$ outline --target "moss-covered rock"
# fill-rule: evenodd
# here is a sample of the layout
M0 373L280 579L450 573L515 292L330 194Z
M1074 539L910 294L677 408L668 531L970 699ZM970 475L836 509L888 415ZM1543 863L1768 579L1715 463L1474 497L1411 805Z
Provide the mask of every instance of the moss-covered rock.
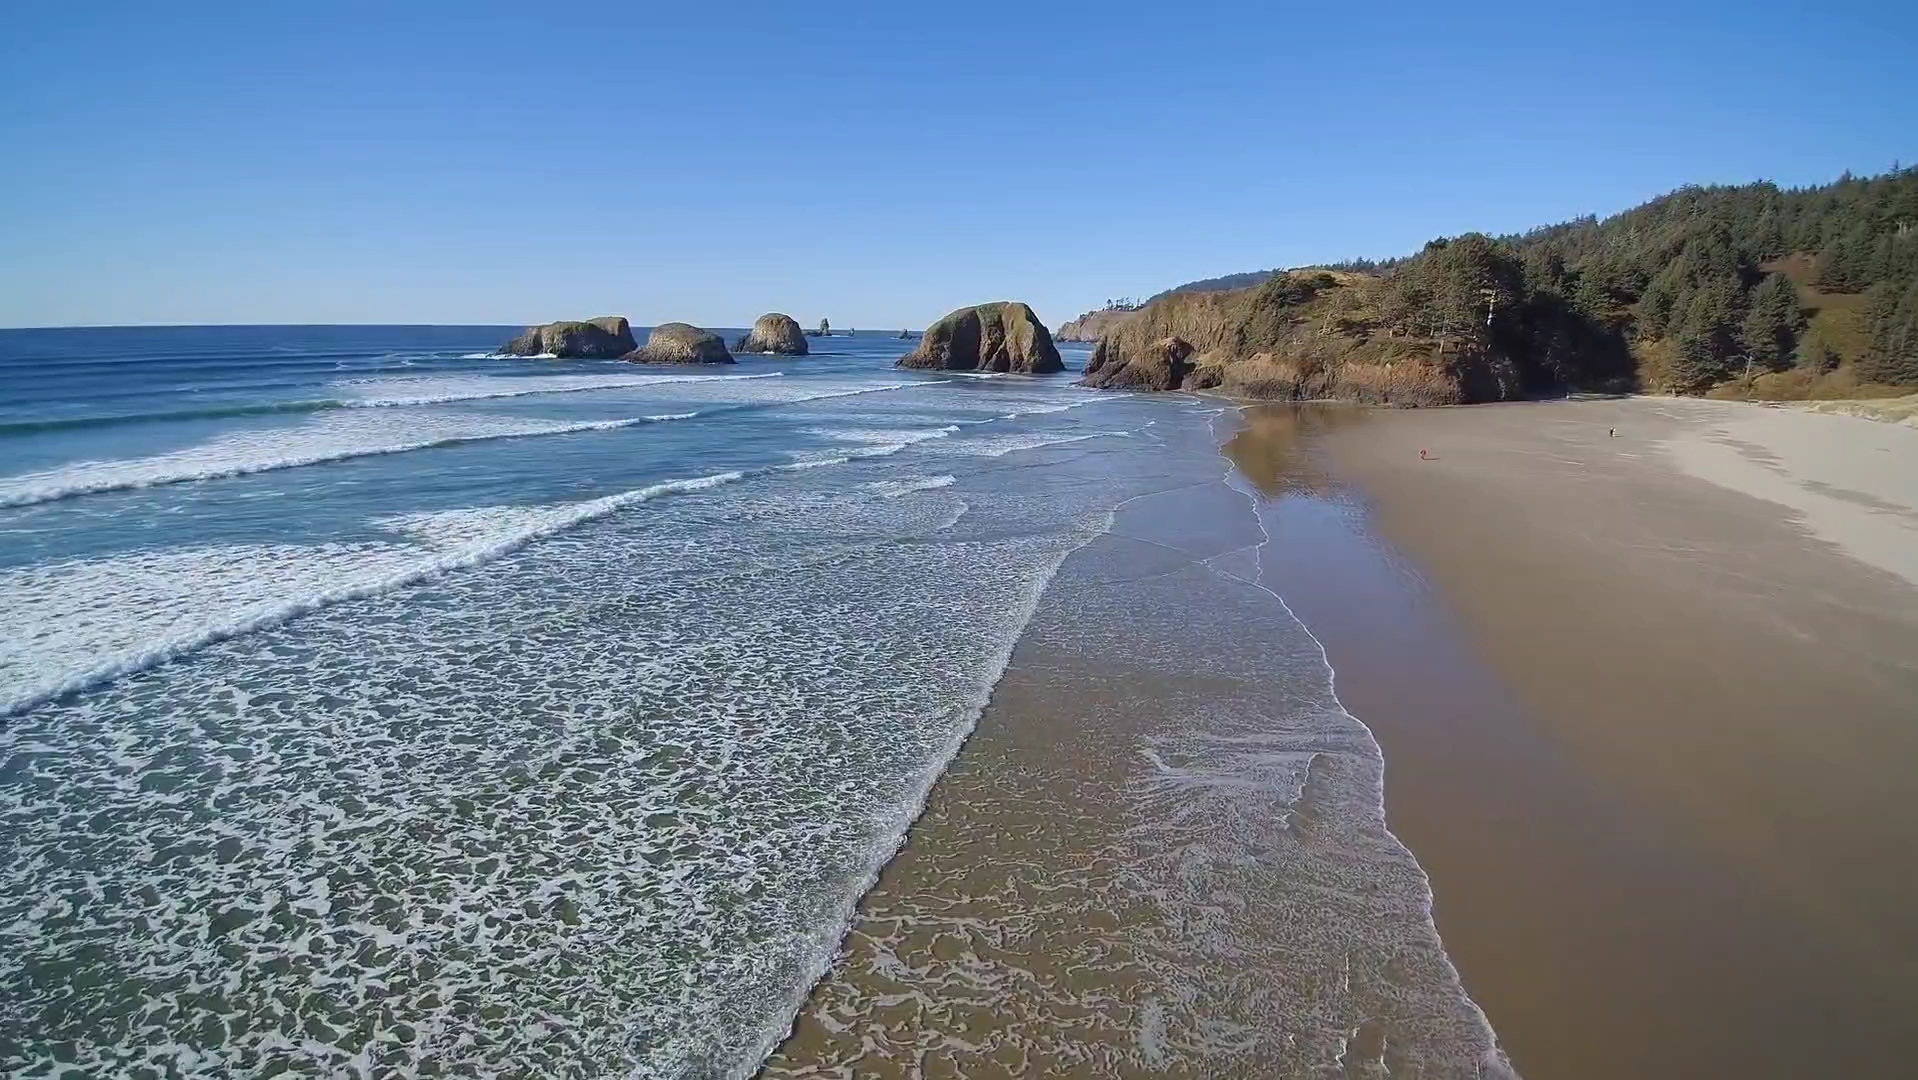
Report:
M898 361L897 367L936 370L964 370L1038 374L1055 373L1065 369L1048 329L1025 303L1006 301L978 305L957 309L926 329L917 347Z
M652 328L645 345L627 354L623 359L634 362L685 364L730 364L736 362L719 335L681 322L669 322Z
M808 344L800 325L791 317L782 313L769 313L758 317L750 332L735 343L734 352L802 356L809 354Z
M1177 336L1168 336L1146 348L1125 354L1101 340L1085 370L1081 384L1096 388L1163 391L1182 389L1192 369L1188 362L1195 349L1190 343Z
M608 359L622 357L637 346L626 318L609 316L583 321L563 321L529 327L501 348L501 354L516 356L552 356L558 358Z

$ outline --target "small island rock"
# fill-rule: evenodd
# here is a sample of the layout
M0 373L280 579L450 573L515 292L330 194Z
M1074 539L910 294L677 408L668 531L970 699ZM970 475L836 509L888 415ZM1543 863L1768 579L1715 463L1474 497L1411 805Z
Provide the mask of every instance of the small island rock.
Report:
M736 362L718 335L681 322L668 322L655 327L651 330L646 344L621 358L630 362L686 364L730 364Z
M750 332L735 343L734 352L799 356L809 355L809 347L802 329L795 319L783 313L769 313L758 317Z
M501 354L515 356L552 356L557 358L605 359L620 358L637 347L627 319L619 317L602 317L584 321L562 321L529 327L501 348Z
M897 362L899 368L941 370L967 370L1037 374L1057 373L1065 368L1049 331L1025 303L1008 301L977 305L956 310L926 329L917 347Z

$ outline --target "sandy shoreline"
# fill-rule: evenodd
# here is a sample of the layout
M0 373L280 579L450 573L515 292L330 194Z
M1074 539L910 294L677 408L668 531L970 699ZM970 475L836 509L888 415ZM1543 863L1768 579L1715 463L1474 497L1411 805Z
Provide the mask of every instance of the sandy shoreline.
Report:
M1479 1067L1452 1051L1479 1044L1477 1001L1518 1071L1531 1078L1897 1076L1918 1051L1918 919L1907 899L1918 875L1918 592L1903 575L1898 531L1918 520L1918 444L1882 424L1713 403L1631 400L1389 413L1286 407L1248 409L1224 452L1255 498L1201 484L1144 504L1063 567L970 740L861 909L834 971L817 988L765 1076L1138 1076L1473 1075ZM1258 742L1315 679L1284 616L1246 603L1254 579L1273 589L1326 649L1343 704L1384 750L1385 818L1372 825L1335 792L1362 790L1367 750L1332 728L1243 758L1215 752Z
M1428 662L1393 653L1365 608L1315 593L1309 565L1284 586L1330 648L1350 705L1373 726L1386 750L1389 817L1431 875L1447 946L1520 1070L1534 1077L1907 1075L1918 1046L1918 919L1911 901L1918 861L1918 594L1907 574L1918 555L1918 432L1866 421L1711 402L1636 399L1371 415L1323 437L1335 473L1362 489L1374 523L1414 561L1407 580L1434 587L1428 618L1455 619L1465 655L1446 660L1452 679L1482 663L1491 678L1467 674L1484 712L1434 729L1425 711L1455 693L1404 695L1393 683Z
M939 782L903 848L864 899L832 973L815 988L790 1037L763 1069L767 1077L1257 1076L1389 1075L1474 1080L1506 1073L1485 1017L1464 993L1433 929L1427 880L1382 816L1380 751L1368 730L1339 705L1321 647L1263 581L1273 551L1255 494L1231 479L1217 442L1237 416L1170 398L1156 403L1155 453L1127 458L1129 468L1151 471L1149 493L1127 500L1104 531L1067 559L1047 590L971 738Z

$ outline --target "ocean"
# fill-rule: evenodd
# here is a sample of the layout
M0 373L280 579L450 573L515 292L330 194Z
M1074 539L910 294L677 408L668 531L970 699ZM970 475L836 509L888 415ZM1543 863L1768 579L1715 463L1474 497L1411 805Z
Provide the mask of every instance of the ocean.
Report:
M879 334L813 340L814 356L692 368L493 357L514 327L183 327L0 331L0 1069L19 1076L749 1076L780 1041L832 960L866 892L973 728L1059 568L1156 494L1191 488L1242 500L1216 450L1228 410L1213 402L1089 392L1058 378L899 372L891 364L910 344ZM1155 735L1127 753L1147 771L1139 805L1163 810L1193 791L1234 824L1211 842L1241 868L1226 888L1270 891L1297 877L1282 834L1239 819L1289 799L1352 822L1354 842L1312 889L1348 888L1396 913L1379 955L1436 957L1391 988L1394 1009L1449 1018L1422 1053L1467 1075L1496 1057L1494 1041L1439 951L1422 873L1382 825L1377 746L1337 703L1323 651L1256 576L1267 538L1218 556L1262 644L1230 655L1264 689L1235 697L1221 734ZM1299 1024L1360 1032L1366 1005L1320 989ZM1071 631L1085 642L1124 639L1127 611L1105 603ZM1170 628L1176 589L1151 614Z

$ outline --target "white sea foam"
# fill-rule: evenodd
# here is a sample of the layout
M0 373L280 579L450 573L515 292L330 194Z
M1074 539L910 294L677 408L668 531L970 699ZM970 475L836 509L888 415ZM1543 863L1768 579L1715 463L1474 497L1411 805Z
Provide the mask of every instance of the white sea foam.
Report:
M671 481L582 502L538 507L493 507L397 517L377 523L418 540L418 544L229 545L37 564L0 571L0 609L7 610L15 632L0 644L0 717L17 713L47 700L155 666L212 643L275 626L333 604L382 594L451 571L490 562L543 538L661 496L705 490L743 478L739 471Z
M845 470L790 466L773 482L727 472L680 483L710 494L615 512L667 485L564 506L485 507L384 518L385 536L339 546L280 544L148 552L0 573L0 609L27 611L36 636L0 655L3 681L93 649L128 658L140 639L258 614L264 632L203 641L190 662L163 664L0 723L0 921L15 949L0 950L0 1027L25 1071L117 1076L139 1068L196 1079L286 1068L303 1075L747 1077L782 1035L814 978L827 970L855 908L974 722L1060 561L1111 524L1115 495L1193 482L1192 461L1150 449L1092 484L1080 462L1016 473L950 459L952 475L850 452L969 441L891 412L883 400L864 419L888 440L830 439ZM1162 1053L1177 1066L1199 1038L1232 1038L1231 1016L1195 1035L1190 997L1164 1000ZM1057 612L1063 640L1099 646L1101 630L1153 616L1152 606L1093 621L1069 605ZM1178 989L1318 972L1215 962ZM321 604L293 622L269 605L408 578L415 584ZM1179 909L1201 928L1230 914L1211 898ZM1214 872L1203 851L1150 849L1200 874ZM1239 642L1267 662L1270 637L1223 635L1220 648ZM1283 698L1285 678L1232 680ZM854 431L856 418L817 421L822 431ZM1270 848L1231 865L1269 868ZM1309 694L1304 719L1326 718Z
M573 376L493 376L481 375L380 378L335 382L329 388L342 395L340 405L351 408L381 408L426 405L538 395L663 386L738 382L781 378L784 372L737 375L649 374Z
M741 482L716 499L660 501L647 513L564 534L487 568L329 608L0 724L0 761L31 763L0 776L0 919L28 945L0 956L0 975L30 1063L54 1060L90 1075L114 1075L136 1060L187 1078L254 1072L276 1058L302 1073L343 1076L359 1061L391 1074L488 1075L745 1076L784 1027L805 987L827 964L859 894L892 850L985 699L1046 576L1085 531L1069 512L1057 528L932 537L955 519L944 499L879 499L869 487L810 470L767 488ZM439 552L554 525L540 507L411 515L385 523ZM85 980L51 974L53 956L79 957ZM392 1016L372 1034L328 1016ZM118 986L140 994L121 1010Z
M955 441L940 446L938 452L970 456L989 457L1002 457L1012 453L1109 437L1124 437L1129 433L1120 431L1098 431L1090 433L1066 434L1043 432L1020 432L1005 435Z
M934 476L924 476L895 480L877 481L867 485L886 498L894 498L920 491L933 490L950 486L957 482L956 476L949 474Z
M391 414L326 413L294 427L236 432L196 446L142 458L83 460L54 468L0 478L0 507L25 506L85 495L231 477L479 441L592 432L695 417L693 412L585 422L542 421L474 414L464 415L430 412Z

